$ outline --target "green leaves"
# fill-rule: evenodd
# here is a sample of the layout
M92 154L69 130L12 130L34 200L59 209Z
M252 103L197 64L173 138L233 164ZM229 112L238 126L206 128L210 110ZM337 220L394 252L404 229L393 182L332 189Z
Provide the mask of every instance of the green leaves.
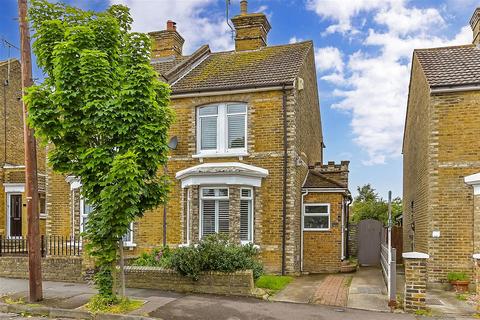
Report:
M168 151L168 130L174 118L169 105L170 87L157 79L157 74L150 65L150 39L146 34L130 33L132 20L127 7L115 5L104 12L85 11L59 3L50 3L45 0L31 0L29 17L34 30L34 40L33 49L46 76L44 85L30 87L26 98L29 108L29 121L43 141L50 142L49 162L56 171L81 178L83 195L94 208L89 218L85 231L87 253L95 258L98 269L95 281L101 295L108 299L114 299L112 273L113 264L117 257L118 242L127 231L132 221L166 200L168 192L168 182L166 178L157 176L159 166L166 163Z
M352 213L351 217L354 222L358 222L365 219L373 219L381 221L386 225L388 221L388 203L377 194L370 184L365 185L357 188L358 193L352 205ZM392 200L392 216L394 220L398 215L402 214L402 199L398 197Z

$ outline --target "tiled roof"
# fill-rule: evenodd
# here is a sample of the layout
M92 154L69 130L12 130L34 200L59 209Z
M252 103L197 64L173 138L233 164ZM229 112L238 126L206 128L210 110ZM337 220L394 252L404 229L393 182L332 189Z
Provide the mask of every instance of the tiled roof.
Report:
M462 46L456 46L426 49L419 49L414 51L422 67L430 87L445 87L456 86L475 85L480 84L480 49L473 45L466 45Z
M258 50L248 51L234 51L211 53L204 55L195 63L189 65L182 75L171 82L173 93L181 93L259 87L274 86L286 83L293 83L308 52L313 46L311 41L292 44L265 47ZM163 76L174 67L184 60L177 59L168 61L151 61L154 68ZM187 56L180 59L188 59Z
M313 169L310 169L306 180L303 186L303 188L347 188L347 186L335 180L330 178L319 172Z

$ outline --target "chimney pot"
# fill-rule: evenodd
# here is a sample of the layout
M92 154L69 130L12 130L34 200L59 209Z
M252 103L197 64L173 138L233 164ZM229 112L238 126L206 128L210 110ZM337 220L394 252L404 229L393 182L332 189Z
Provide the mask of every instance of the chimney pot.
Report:
M241 15L246 15L248 11L248 1L246 0L242 0L240 3L240 11Z
M176 23L174 21L170 20L168 20L167 23L167 30L170 31L176 31Z

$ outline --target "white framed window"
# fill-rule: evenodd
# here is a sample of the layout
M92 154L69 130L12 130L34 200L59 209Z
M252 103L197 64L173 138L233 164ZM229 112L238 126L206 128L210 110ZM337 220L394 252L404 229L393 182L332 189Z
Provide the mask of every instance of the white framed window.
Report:
M247 105L243 103L227 103L223 104L218 104L203 106L197 108L197 156L234 155L246 155L247 149Z
M320 203L313 203L311 204L304 204L304 209L303 226L305 231L326 231L330 230L330 204Z
M89 201L84 198L85 197L81 197L80 202L80 233L84 232L86 223L87 223L89 215L93 210L93 206L87 202ZM133 221L130 225L129 229L125 235L123 237L124 246L135 246L133 239L134 239L133 234Z
M253 216L253 188L241 188L240 191L240 239L242 243L248 243L253 242L253 225L254 221Z
M229 233L229 192L228 188L218 187L205 187L200 189L200 211L201 209L200 218L200 238L204 237L204 236L216 233Z

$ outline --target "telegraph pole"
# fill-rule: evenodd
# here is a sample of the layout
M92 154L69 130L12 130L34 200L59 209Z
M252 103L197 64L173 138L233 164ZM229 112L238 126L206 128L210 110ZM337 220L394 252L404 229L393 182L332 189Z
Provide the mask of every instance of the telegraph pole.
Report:
M34 302L42 300L42 286L40 241L38 203L37 159L36 154L36 143L34 135L34 130L28 126L27 122L28 114L28 107L23 100L24 134L25 162L26 200L27 204L28 229L29 283L29 298L30 302ZM29 29L27 21L27 0L18 0L19 18L20 27L22 90L24 97L25 93L25 89L33 85L32 72L30 38Z

